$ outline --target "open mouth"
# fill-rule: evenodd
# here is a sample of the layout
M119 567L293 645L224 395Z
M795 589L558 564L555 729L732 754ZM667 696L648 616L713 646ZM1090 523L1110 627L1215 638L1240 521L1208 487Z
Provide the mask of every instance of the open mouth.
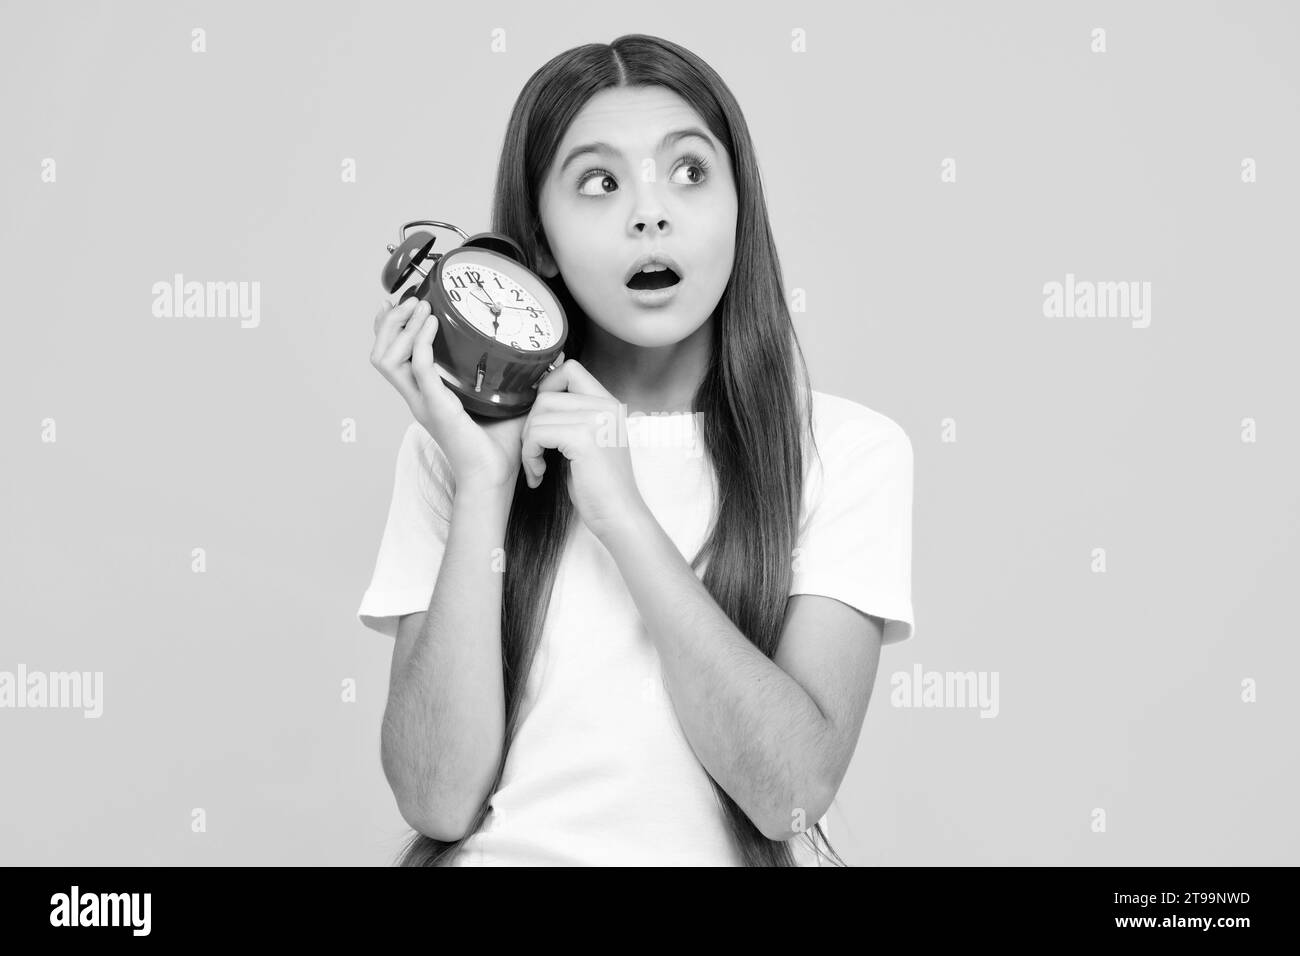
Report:
M626 284L629 289L635 290L650 291L667 288L676 284L680 281L680 277L669 267L661 270L652 272L639 272L633 275Z

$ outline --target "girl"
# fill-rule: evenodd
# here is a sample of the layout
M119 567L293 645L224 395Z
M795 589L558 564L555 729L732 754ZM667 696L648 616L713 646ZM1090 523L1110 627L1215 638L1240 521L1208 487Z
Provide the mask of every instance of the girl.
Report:
M372 361L415 414L398 453L394 491L373 578L357 613L362 623L396 639L381 743L383 766L404 818L418 831L402 854L401 865L818 865L822 856L844 865L826 839L825 815L852 756L875 677L880 646L910 637L912 448L904 431L890 419L860 404L811 390L781 288L779 265L748 129L733 95L713 70L689 50L652 36L629 35L561 53L530 77L512 112L500 161L491 229L516 239L557 295L571 324L566 359L544 378L527 415L486 424L468 416L431 361L437 323L413 297L376 315ZM661 292L638 292L648 260L672 286Z

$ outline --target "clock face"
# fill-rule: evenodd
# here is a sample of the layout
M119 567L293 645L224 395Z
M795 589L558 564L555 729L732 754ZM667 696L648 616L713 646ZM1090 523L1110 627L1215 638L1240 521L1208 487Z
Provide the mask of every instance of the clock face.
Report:
M449 254L442 266L441 282L446 296L463 317L485 335L507 346L523 351L541 351L555 346L559 339L560 319L555 314L555 300L536 277L512 261L483 250L475 249L454 257Z

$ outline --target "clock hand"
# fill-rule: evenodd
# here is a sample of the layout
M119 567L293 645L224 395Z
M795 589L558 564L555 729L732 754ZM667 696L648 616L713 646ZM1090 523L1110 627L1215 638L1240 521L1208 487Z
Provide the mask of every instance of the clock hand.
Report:
M477 283L488 297L490 301L494 319L494 339L499 340L499 334L498 323L501 313L502 306L498 304L492 298L489 290L483 284L481 280Z
M480 279L476 284L483 290L485 294L487 294L492 305L496 306L495 300L493 300L489 292L483 284ZM498 308L501 306L497 306Z
M499 309L512 309L522 311L527 311L537 307L526 307L514 306L506 304L485 303L481 298L477 300L492 308L494 304Z
M493 300L490 302L485 302L481 299L477 300L490 307L494 307L498 309L508 308L523 311L527 311L536 307L523 307L506 304L498 304ZM477 283L489 297L490 300L490 294L486 288L481 283ZM475 296L476 300L479 297Z
M475 295L471 291L471 297L488 307L493 317L493 335L494 339L499 341L498 336L498 325L501 307L496 305L495 303L487 302Z

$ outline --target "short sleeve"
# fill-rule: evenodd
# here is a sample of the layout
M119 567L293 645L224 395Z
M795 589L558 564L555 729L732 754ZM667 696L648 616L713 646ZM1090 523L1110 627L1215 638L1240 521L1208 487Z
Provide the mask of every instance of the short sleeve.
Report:
M373 574L357 612L358 620L365 626L395 639L400 616L428 609L448 537L454 486L449 465L440 448L420 423L412 421L398 449L392 495Z
M827 440L819 443L820 463L811 468L794 559L791 594L813 594L831 597L884 621L882 644L898 643L911 637L914 629L911 588L913 452L910 440L901 427L889 420L887 428L850 423L837 428Z

